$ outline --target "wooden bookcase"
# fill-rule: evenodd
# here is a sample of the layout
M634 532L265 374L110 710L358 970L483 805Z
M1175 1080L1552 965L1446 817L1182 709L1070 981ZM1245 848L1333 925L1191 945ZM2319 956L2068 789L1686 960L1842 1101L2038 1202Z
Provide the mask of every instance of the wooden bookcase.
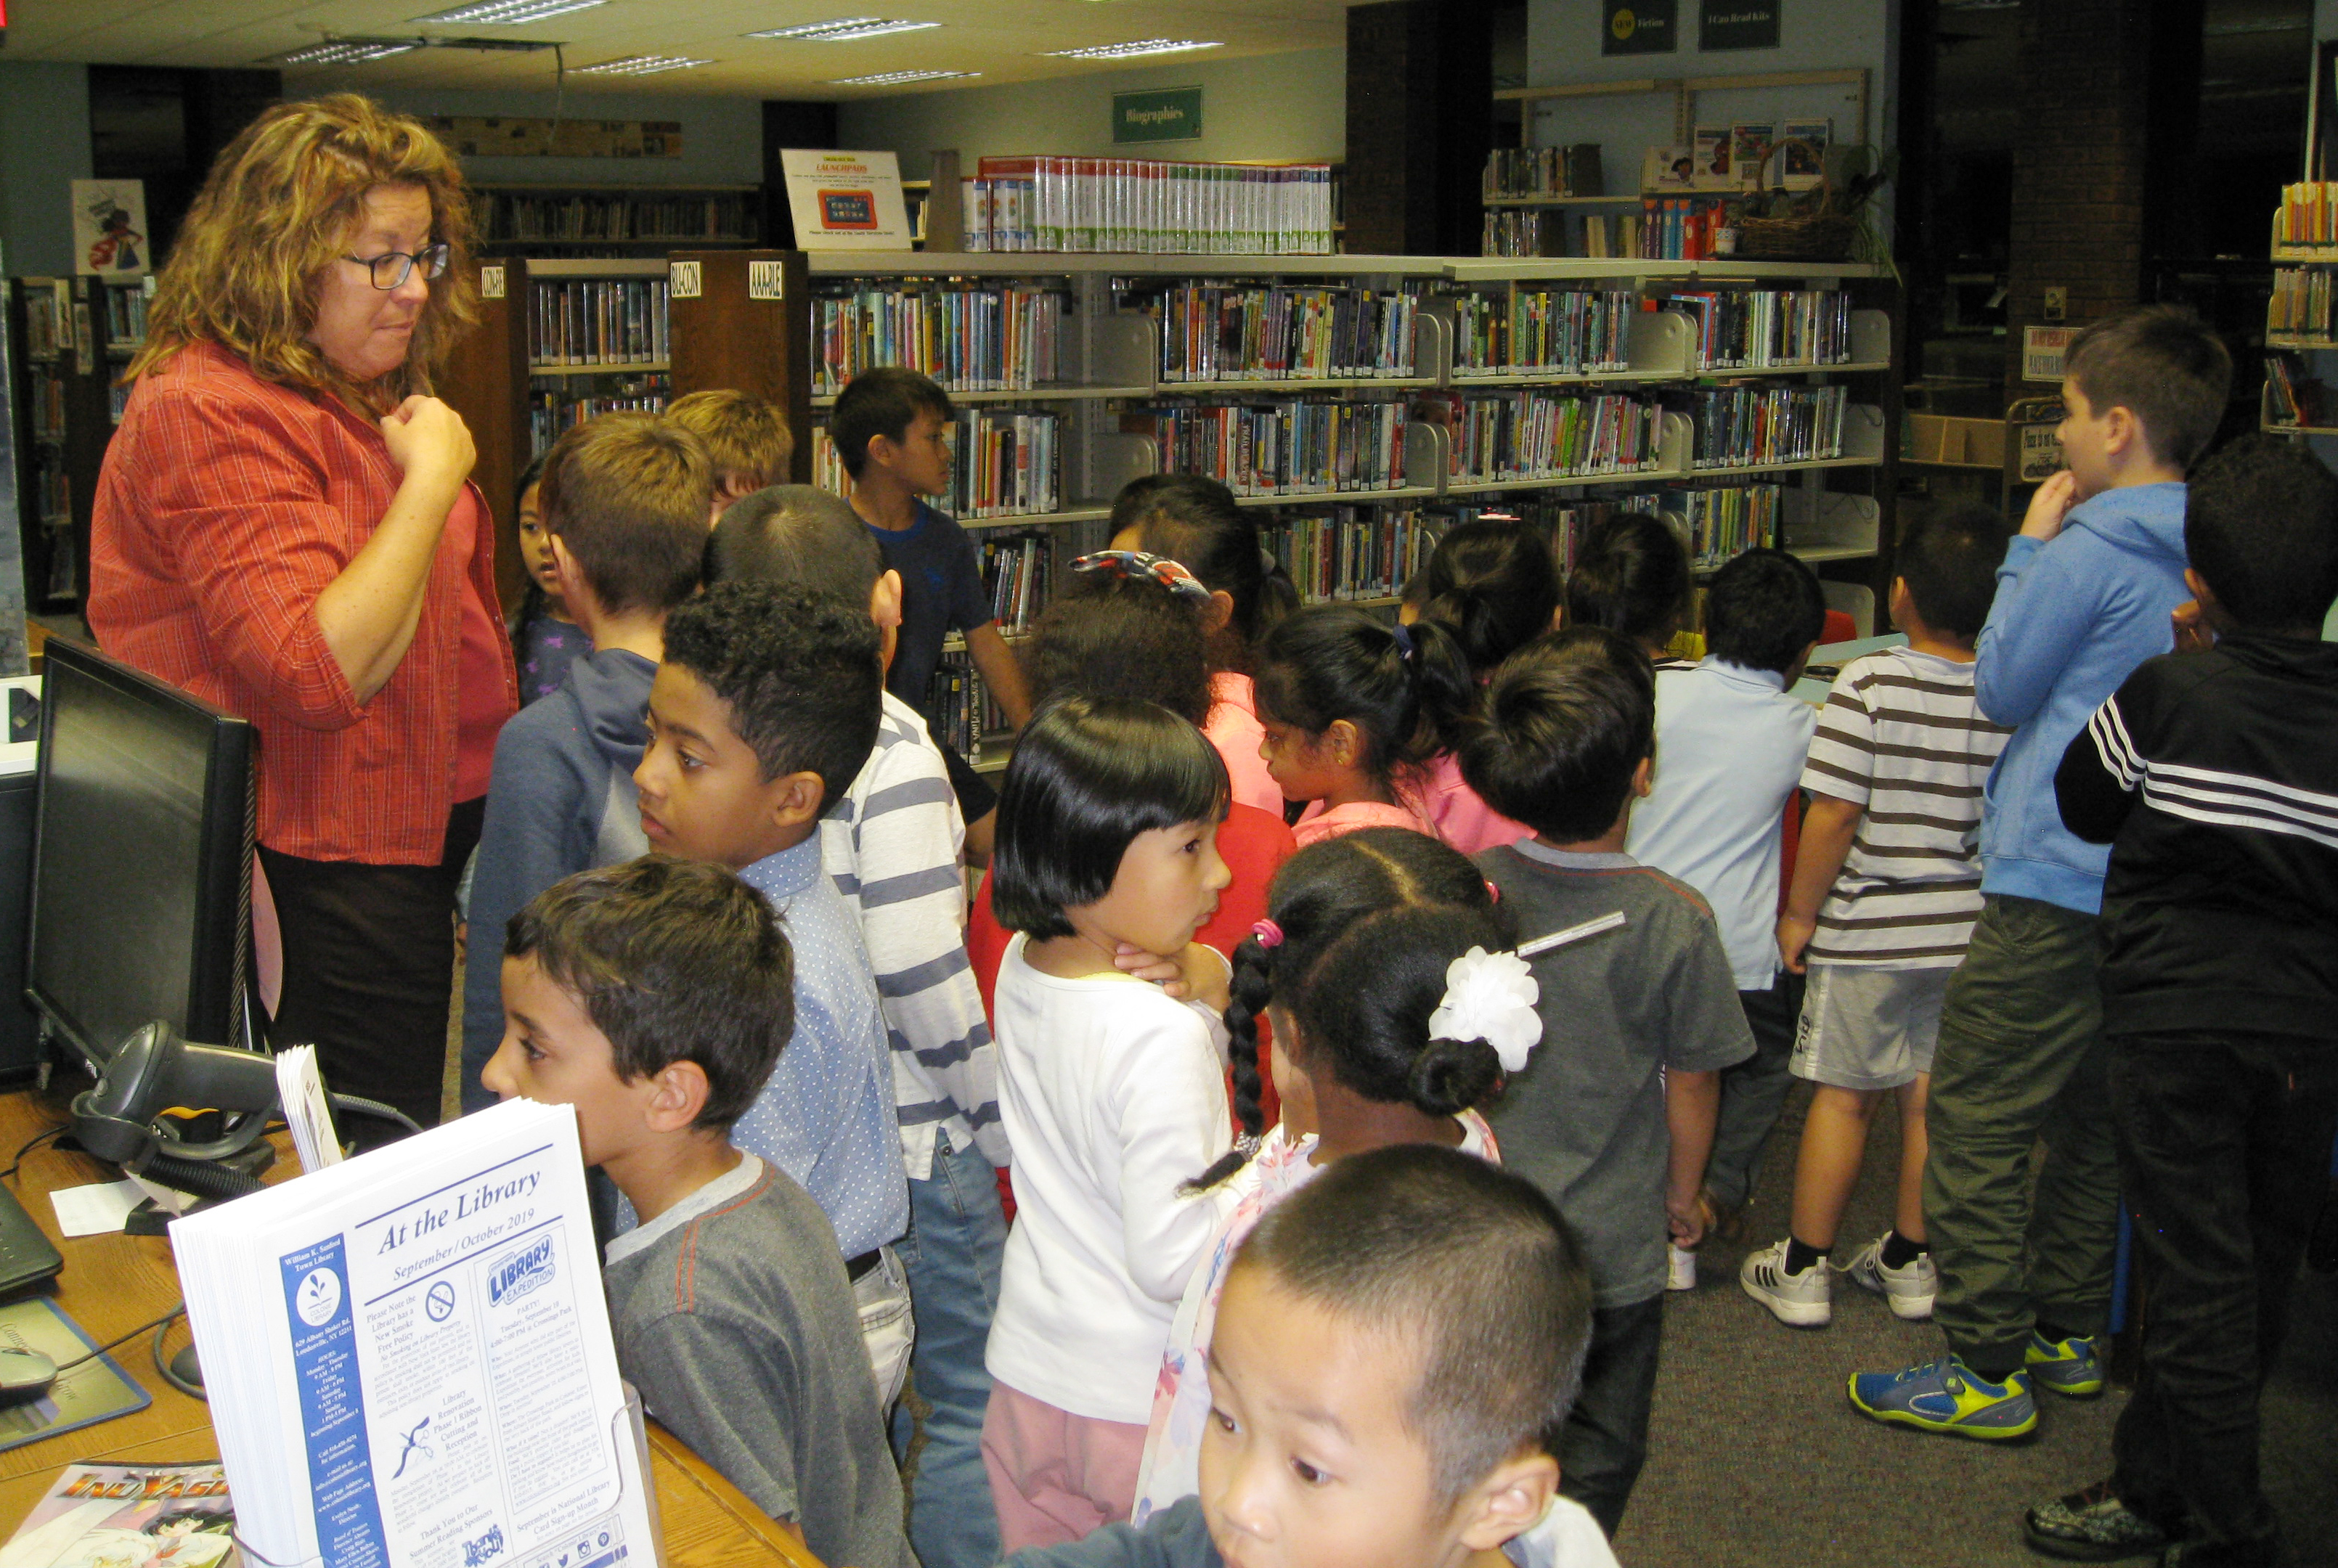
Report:
M481 298L480 323L457 344L437 378L437 390L466 419L478 454L473 475L485 494L495 522L498 584L507 610L516 606L527 585L518 550L516 484L521 471L582 406L663 407L671 393L672 361L662 349L670 330L661 293L668 285L669 263L663 259L534 259L511 255L475 262ZM547 325L544 305L547 292L579 307L565 325L582 328L588 342L625 328L653 333L659 348L585 358L554 354L555 345L543 341Z

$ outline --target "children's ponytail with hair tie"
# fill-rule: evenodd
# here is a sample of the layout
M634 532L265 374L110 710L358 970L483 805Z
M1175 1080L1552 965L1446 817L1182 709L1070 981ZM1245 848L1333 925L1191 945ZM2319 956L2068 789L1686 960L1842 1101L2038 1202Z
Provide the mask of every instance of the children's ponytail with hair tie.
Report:
M1399 621L1391 628L1401 659L1408 663L1411 662L1417 654L1418 644L1411 627Z
M1262 948L1271 950L1282 945L1285 938L1282 929L1272 918L1262 918L1253 924L1251 933Z

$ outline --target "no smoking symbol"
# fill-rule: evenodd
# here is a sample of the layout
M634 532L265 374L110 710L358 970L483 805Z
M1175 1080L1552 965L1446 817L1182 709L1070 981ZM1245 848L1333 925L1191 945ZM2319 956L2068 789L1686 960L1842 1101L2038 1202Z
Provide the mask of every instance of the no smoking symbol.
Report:
M426 1293L425 1305L427 1314L433 1322L443 1322L453 1313L456 1304L456 1296L451 1285L443 1280L432 1285Z

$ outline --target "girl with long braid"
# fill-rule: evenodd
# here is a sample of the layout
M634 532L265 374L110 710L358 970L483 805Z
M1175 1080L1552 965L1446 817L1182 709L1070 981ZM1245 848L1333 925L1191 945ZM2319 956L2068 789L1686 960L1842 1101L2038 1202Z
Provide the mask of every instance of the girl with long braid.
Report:
M1141 1526L1152 1512L1197 1490L1195 1463L1210 1402L1205 1364L1220 1294L1237 1247L1266 1211L1336 1159L1396 1143L1439 1143L1499 1163L1493 1132L1475 1110L1542 1036L1528 965L1509 952L1510 926L1483 878L1466 858L1429 836L1401 828L1367 828L1300 850L1272 881L1269 914L1234 950L1226 1022L1242 1142L1188 1186L1233 1205L1187 1283L1162 1362L1133 1518ZM1258 1018L1268 1014L1274 1032L1273 1083L1282 1098L1282 1121L1261 1136Z

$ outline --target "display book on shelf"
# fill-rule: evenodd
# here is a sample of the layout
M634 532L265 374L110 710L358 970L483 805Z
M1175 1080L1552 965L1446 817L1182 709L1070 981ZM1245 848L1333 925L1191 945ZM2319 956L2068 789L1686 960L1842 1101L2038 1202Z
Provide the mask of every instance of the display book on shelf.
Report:
M2271 258L2276 264L2268 306L2265 336L2266 379L2261 391L2260 425L2267 431L2288 435L2338 436L2338 402L2301 356L2338 348L2338 309L2333 307L2333 288L2338 267L2338 181L2304 181L2285 186L2273 221Z
M1881 466L1891 397L1855 398L1813 377L1891 375L1889 313L1827 295L1839 283L1868 286L1876 270L1851 265L1546 261L1498 266L1470 259L1046 256L812 256L802 330L815 421L850 376L877 363L902 363L937 377L958 405L955 492L938 503L979 530L998 603L1036 609L1071 556L1101 544L1109 498L1126 479L1164 468L1204 471L1228 481L1243 505L1283 507L1269 540L1309 595L1387 605L1450 521L1498 507L1549 523L1565 556L1592 514L1632 505L1671 513L1706 569L1749 543L1781 540L1814 561L1870 562L1881 547L1880 497L1814 486L1820 470ZM945 671L942 711L978 715L985 701L970 668ZM815 483L845 487L833 446L817 427L806 446ZM948 724L969 755L985 753L976 724ZM1053 489L1056 505L1033 516L1027 498ZM1593 325L1608 333L1601 353L1581 351Z

